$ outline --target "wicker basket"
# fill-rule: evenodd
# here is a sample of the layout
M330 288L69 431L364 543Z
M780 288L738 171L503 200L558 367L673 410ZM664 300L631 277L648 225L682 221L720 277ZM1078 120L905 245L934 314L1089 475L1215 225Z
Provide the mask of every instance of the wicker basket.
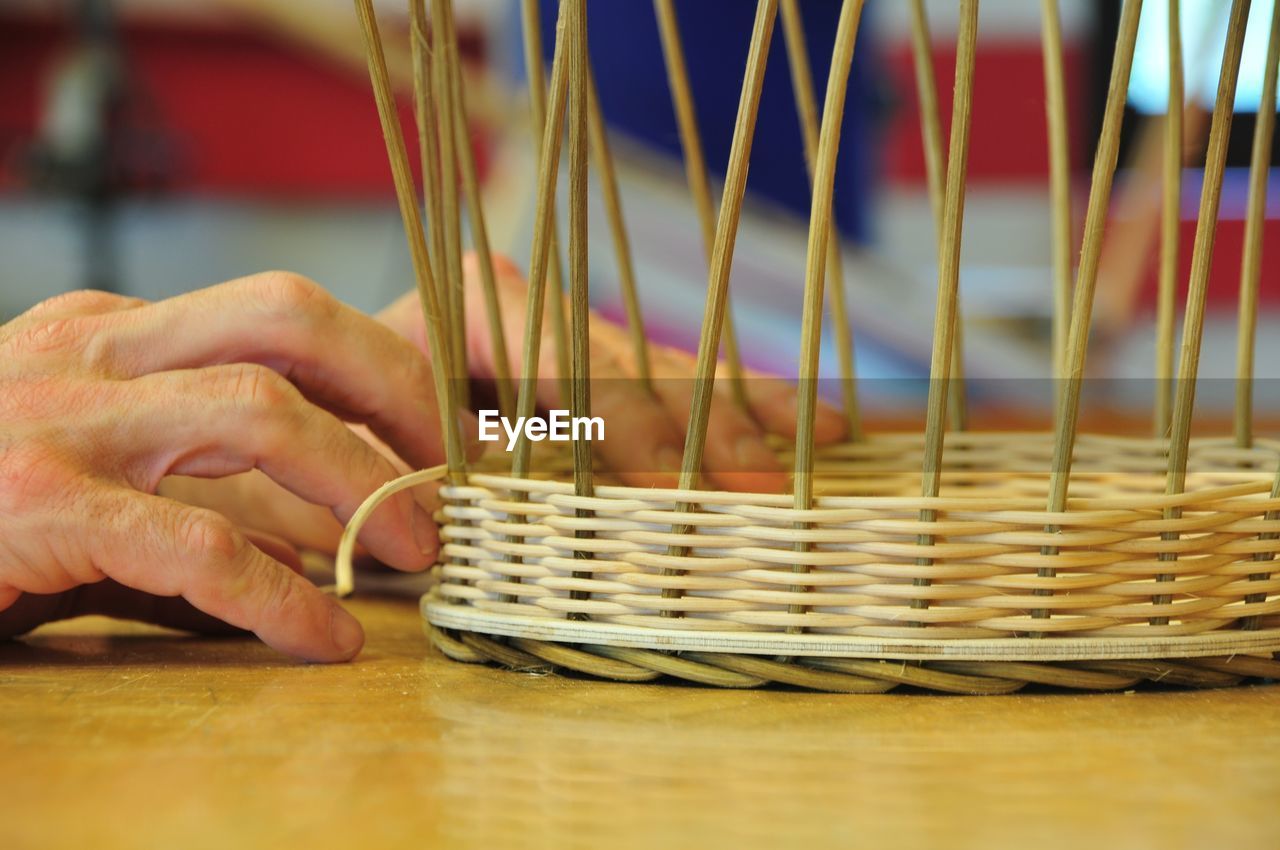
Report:
M452 186L457 168L481 260L488 251L471 158L459 129L465 117L450 0L433 0L429 33L424 0L411 3L419 128L431 228L424 231L392 103L379 34L369 0L357 0L437 371L450 464L393 482L373 496L351 522L339 553L340 589L350 588L350 557L356 532L380 500L401 489L445 478L440 582L421 606L434 645L454 659L535 671L560 668L628 682L668 677L724 687L752 687L771 682L828 691L874 693L905 685L941 692L1007 693L1030 683L1091 690L1125 689L1145 680L1184 686L1218 686L1280 675L1280 582L1271 571L1280 542L1280 443L1252 436L1251 371L1271 112L1260 111L1241 293L1241 387L1233 438L1191 438L1191 423L1208 272L1248 3L1234 1L1209 146L1177 380L1162 380L1155 438L1076 434L1098 261L1141 2L1125 2L1074 288L1070 265L1065 113L1056 2L1044 2L1055 227L1055 368L1059 389L1052 433L983 433L963 430L963 383L958 374L957 287L978 0L962 0L950 149L944 157L934 93L920 86L925 143L939 227L940 272L927 423L924 434L864 434L859 418L838 246L830 216L840 119L862 2L844 0L820 130L796 0L780 3L813 178L796 441L775 448L795 472L789 495L718 492L698 486L718 354L725 342L728 375L741 379L727 313L729 277L758 98L779 0L760 0L720 214L710 204L672 0L656 0L693 194L703 217L711 264L696 386L678 489L646 489L607 483L585 443L535 469L527 439L518 444L509 467L464 464L455 418L464 363L457 327L460 199ZM557 314L553 213L564 112L569 116L571 296L561 344L574 414L589 414L585 177L590 153L600 170L641 364L647 358L617 189L587 59L585 1L563 0L548 97L538 61L529 66L541 164L527 315ZM851 439L837 446L814 446L815 387L824 301L830 295ZM1158 378L1173 378L1172 310L1161 309ZM1275 102L1280 6L1272 26L1263 103ZM536 376L542 322L530 319L523 342L525 371ZM923 4L912 0L918 62L931 80ZM534 380L526 375L505 402L523 416L534 410ZM541 55L535 1L524 14L530 55ZM1161 268L1162 305L1171 306L1177 265ZM1165 170L1166 210L1177 203L1178 164ZM493 322L498 313L491 267L481 262ZM1180 107L1168 116L1169 139L1181 138Z

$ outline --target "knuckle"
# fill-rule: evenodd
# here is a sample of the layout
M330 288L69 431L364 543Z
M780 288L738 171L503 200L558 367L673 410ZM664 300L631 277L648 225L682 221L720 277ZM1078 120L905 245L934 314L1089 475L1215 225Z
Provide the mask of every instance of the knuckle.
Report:
M98 290L77 290L56 295L41 302L28 311L28 316L37 316L52 313L67 315L82 315L96 313L134 303L134 299Z
M259 461L268 458L296 463L300 462L301 454L298 446L305 442L311 442L311 436L315 433L312 428L311 416L306 406L278 407L260 423L253 441Z
M110 375L115 371L118 361L117 348L115 336L107 331L107 317L80 319L78 331L81 338L79 344L79 357L81 362L90 373L97 375Z
M256 364L238 364L230 368L226 377L229 387L228 391L237 416L248 420L246 439L258 457L277 457L294 453L296 446L311 430L311 406L303 403L301 395L289 381L270 368Z
M332 311L336 306L336 301L323 287L302 275L285 271L273 271L260 275L255 288L258 296L269 313L282 317L290 317L317 312L324 313Z
M173 539L181 552L204 561L212 560L222 562L234 560L240 556L247 541L229 520L214 511L200 508L184 508L176 513Z
M400 349L398 361L404 364L408 379L415 395L421 398L434 399L436 394L435 390L434 373L428 360L416 349L407 343Z
M238 364L233 366L227 377L230 394L237 404L245 408L274 415L283 408L292 405L297 396L297 391L288 381L276 372L265 366L258 364Z
M43 355L55 357L61 363L69 362L78 364L89 373L103 375L110 374L115 357L115 345L108 328L108 316L93 313L81 315L37 315L24 322L6 342L16 356L36 356Z

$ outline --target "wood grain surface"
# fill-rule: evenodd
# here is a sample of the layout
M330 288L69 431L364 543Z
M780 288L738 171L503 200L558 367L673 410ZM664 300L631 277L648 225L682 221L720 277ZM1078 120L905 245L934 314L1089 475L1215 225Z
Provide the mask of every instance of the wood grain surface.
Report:
M319 666L294 663L250 639L205 640L93 618L47 626L24 640L0 645L0 846L7 848L402 847L976 847L1275 848L1280 838L1280 686L1085 695L1038 693L976 698L929 695L838 696L780 690L726 691L687 686L622 684L518 674L447 661L428 647L412 600L364 598L351 603L368 630L368 647L352 665Z

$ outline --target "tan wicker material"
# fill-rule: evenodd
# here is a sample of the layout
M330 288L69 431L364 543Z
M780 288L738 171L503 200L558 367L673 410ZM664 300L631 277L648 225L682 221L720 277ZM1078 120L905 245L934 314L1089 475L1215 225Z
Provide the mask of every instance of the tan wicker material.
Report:
M1052 448L1050 434L953 434L946 457L959 469L944 476L943 495L930 501L916 495L919 475L886 476L920 448L920 435L890 434L827 449L834 474L819 489L839 487L849 495L825 495L801 516L786 497L599 485L593 498L576 497L551 458L544 479L472 472L465 485L444 488L444 555L438 588L422 601L434 643L452 657L530 670L561 668L624 681L649 681L661 676L727 687L753 687L772 682L839 692L881 692L897 685L954 693L1007 693L1029 683L1090 690L1124 689L1145 680L1188 686L1217 686L1280 673L1280 578L1258 577L1259 564L1280 552L1280 500L1270 494L1280 444L1268 440L1241 451L1225 439L1194 441L1186 495L1163 495L1162 442L1143 438L1081 436L1075 470L1080 492L1061 515L1043 511L1047 475L1019 471L1043 465ZM795 521L808 522L807 572L796 576ZM697 507L677 520L694 528L694 539L672 538L678 502ZM384 487L383 495L443 475L441 467ZM928 566L918 566L921 533L932 535ZM690 546L689 554L673 561L666 551L674 544ZM373 507L373 502L352 523L349 543ZM922 525L921 508L936 510L936 521ZM1037 575L1047 562L1058 567L1051 578ZM1166 508L1181 507L1181 519L1164 519ZM1155 580L1172 571L1173 585Z
M924 433L876 433L861 420L832 201L842 110L864 2L844 0L821 111L795 0L759 0L719 210L712 203L673 0L654 0L686 164L708 262L707 295L678 488L646 489L618 485L584 442L558 452L520 437L511 455L467 466L456 424L465 370L456 275L461 201L453 188L429 198L430 246L395 115L371 0L356 0L369 48L370 69L421 294L447 439L448 464L391 482L372 496L349 523L338 556L338 593L351 591L354 537L380 501L401 489L443 479L442 554L437 585L421 604L432 645L453 659L534 672L562 670L629 682L676 680L733 689L779 685L845 693L881 693L901 687L948 693L1002 694L1031 685L1090 690L1127 689L1144 682L1206 688L1280 676L1280 574L1280 442L1253 434L1253 354L1271 121L1260 122L1254 152L1241 296L1235 434L1221 438L1191 435L1205 304L1248 1L1233 0L1212 118L1179 358L1174 369L1170 257L1176 256L1177 228L1163 228L1155 438L1078 433L1091 321L1142 0L1125 0L1120 20L1080 246L1072 245L1065 95L1058 2L1042 2L1052 218L1054 422L1047 433L967 432L959 283L979 0L960 0L950 137L944 147L923 3L912 2L912 33L940 270ZM803 294L796 439L771 443L793 474L787 495L700 490L713 393L723 392L747 409L742 382L714 387L719 352L727 345L729 375L739 375L728 290L759 100L777 19L785 37L813 193ZM616 175L589 62L586 0L561 0L550 78L537 60L528 65L539 176L517 399L500 387L503 411L533 415L544 309L550 308L563 399L574 416L590 416L587 170L593 163L604 191L604 209L621 272L630 336L645 392L652 392L642 315L643 282L636 279ZM466 117L449 0L413 0L417 126L428 193L461 175L475 245L485 251L483 209L463 133ZM817 447L814 423L824 312L832 309L848 443ZM562 155L568 159L569 265L561 274L556 200ZM1280 55L1280 5L1272 16L1264 98L1273 98ZM543 41L534 0L524 0L525 41L536 57ZM491 267L483 266L487 322L500 328ZM1181 104L1172 110L1166 156L1180 157ZM1166 192L1177 186L1177 168L1165 163Z
M1023 471L1043 466L1052 446L1047 434L954 434L946 456L955 467L938 499L919 497L919 474L885 475L882 470L907 468L902 455L919 451L919 435L886 435L831 449L845 494L820 497L810 511L796 511L787 496L597 486L594 498L576 496L569 482L473 473L465 486L445 487L445 548L437 600L495 615L556 620L587 616L591 622L656 630L812 634L936 641L1018 638L1033 630L1057 637L1140 640L1238 630L1240 618L1280 615L1280 577L1251 581L1259 562L1280 552L1280 501L1270 497L1278 444L1268 442L1243 451L1217 440L1194 443L1193 466L1217 463L1220 471L1192 472L1187 494L1164 496L1160 443L1149 439L1081 438L1074 496L1064 514L1043 511L1047 475ZM1072 649L1043 647L1037 638L1005 658L1079 657ZM1191 643L1166 656L1201 654ZM797 539L813 543L808 552L793 551ZM933 510L937 519L922 522L920 511ZM1182 509L1176 520L1163 516L1173 506ZM1221 469L1224 462L1260 471ZM1268 601L1245 601L1255 594L1270 594ZM1048 617L1032 619L1033 609L1046 609ZM1056 575L1036 575L1050 565Z

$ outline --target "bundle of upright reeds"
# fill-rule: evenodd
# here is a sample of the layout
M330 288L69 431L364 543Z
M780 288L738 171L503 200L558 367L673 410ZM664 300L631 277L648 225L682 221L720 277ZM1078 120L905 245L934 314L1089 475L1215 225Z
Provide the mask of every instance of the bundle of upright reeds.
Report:
M1160 299L1160 365L1155 437L1077 434L1092 308L1142 0L1124 2L1074 280L1064 74L1057 0L1042 1L1053 233L1055 418L1052 433L966 432L957 295L979 0L961 0L950 144L944 154L923 0L911 0L930 199L937 219L939 274L926 425L923 434L876 434L861 427L840 252L831 213L841 121L863 1L844 0L821 113L814 93L797 0L759 0L721 202L714 207L672 0L655 0L689 180L709 258L707 297L679 484L670 490L608 484L585 440L574 443L571 463L534 470L527 435L514 446L509 469L465 464L455 413L466 403L461 281L462 208L469 216L498 364L508 364L475 169L465 133L466 113L450 0L411 0L417 125L428 227L424 229L370 0L356 0L427 327L448 451L448 466L407 476L376 494L351 524L339 561L347 588L354 531L387 492L445 477L440 583L421 605L434 644L450 657L526 669L561 668L632 682L666 676L732 688L775 682L823 690L878 693L902 684L949 692L1000 693L1033 683L1080 689L1124 689L1142 680L1209 687L1280 674L1280 584L1271 564L1280 546L1280 443L1252 435L1252 352L1280 34L1280 6L1273 17L1254 155L1240 302L1239 388L1234 438L1192 438L1192 419L1211 256L1249 1L1234 0L1210 130L1180 354L1173 372L1173 294L1182 98L1176 0L1170 0L1172 85ZM813 184L801 331L796 439L778 451L794 465L789 495L722 492L699 487L721 346L732 393L742 390L742 373L729 313L729 284L760 92L779 8ZM543 76L536 0L523 0L539 172L520 376L499 372L499 404L522 417L535 413L544 311L549 313L565 400L575 416L591 415L587 269L588 171L593 161L602 186L640 378L649 387L649 356L619 191L589 60L586 0L561 0L549 86ZM814 422L824 305L831 310L849 438L838 446L815 447ZM568 296L561 296L556 199L565 126L568 130Z

